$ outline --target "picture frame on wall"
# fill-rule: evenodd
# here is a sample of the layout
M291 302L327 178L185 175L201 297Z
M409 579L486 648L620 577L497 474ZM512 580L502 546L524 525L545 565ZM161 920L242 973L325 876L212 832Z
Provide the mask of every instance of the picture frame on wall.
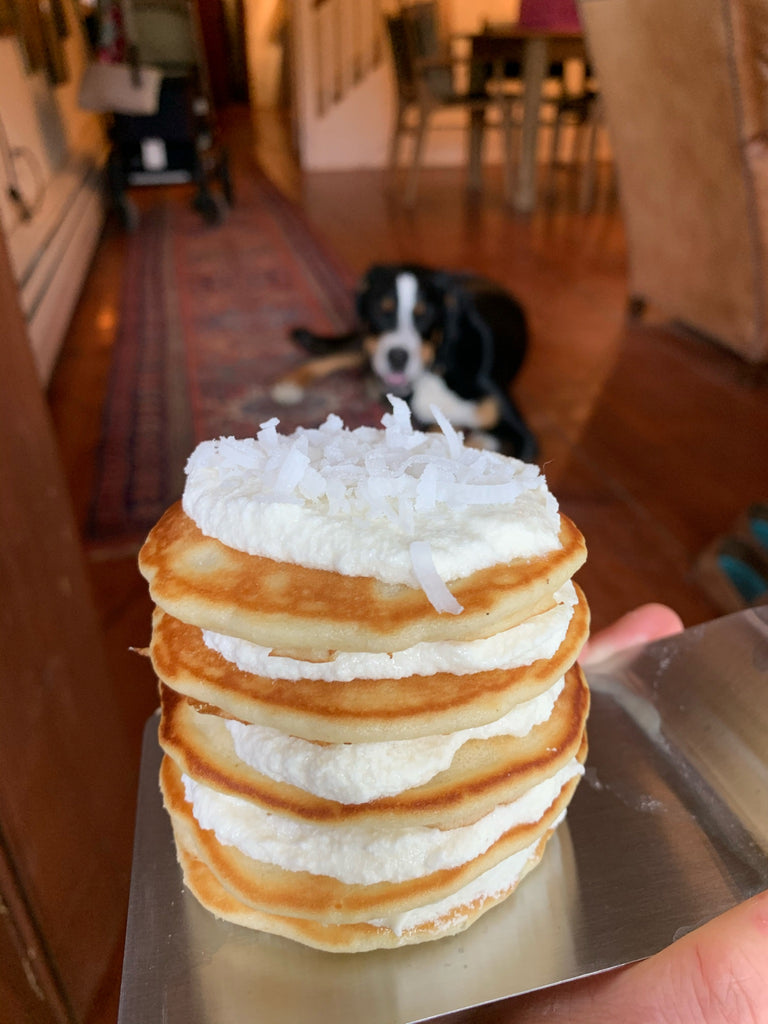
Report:
M61 84L69 80L69 68L66 51L63 41L68 33L66 15L61 0L47 0L39 6L40 22L45 54L45 68L49 81L54 85Z
M63 40L69 32L69 28L64 0L47 0L43 3L38 0L0 0L0 34L17 36L24 59L26 71L31 74L41 71L45 72L51 84L57 85L68 80L69 74L66 51Z

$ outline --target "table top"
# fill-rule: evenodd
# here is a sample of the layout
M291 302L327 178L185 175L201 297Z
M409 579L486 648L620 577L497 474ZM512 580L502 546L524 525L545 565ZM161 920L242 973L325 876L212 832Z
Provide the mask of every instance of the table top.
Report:
M470 36L474 39L513 39L517 40L536 39L557 39L580 40L584 38L583 29L572 27L559 27L555 26L543 27L535 27L516 24L495 27L491 24L483 30Z
M531 28L520 26L510 26L505 28L496 28L490 27L486 30L469 36L473 56L483 59L489 59L514 56L524 57L527 47L537 43L545 46L551 60L583 57L585 53L585 39L581 30L562 28Z

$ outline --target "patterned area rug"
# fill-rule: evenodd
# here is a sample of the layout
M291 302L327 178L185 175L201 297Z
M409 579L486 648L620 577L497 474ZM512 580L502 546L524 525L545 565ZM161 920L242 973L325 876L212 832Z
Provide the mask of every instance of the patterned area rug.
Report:
M287 432L299 425L316 426L331 412L340 413L348 426L377 425L385 408L368 394L362 373L340 373L314 386L299 407L278 406L269 395L272 381L304 358L288 337L291 327L303 325L319 330L338 331L350 328L354 281L315 237L299 211L254 167L235 179L235 204L221 224L209 227L191 207L186 189L144 202L137 231L126 237L121 317L113 355L88 533L89 540L120 540L142 536L167 506L181 495L185 460L198 441L222 435L252 436L262 422L276 415Z

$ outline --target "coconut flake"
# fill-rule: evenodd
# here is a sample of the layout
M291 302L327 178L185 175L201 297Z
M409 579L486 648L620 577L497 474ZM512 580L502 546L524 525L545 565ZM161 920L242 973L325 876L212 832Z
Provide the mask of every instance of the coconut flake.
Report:
M392 407L392 414L385 413L380 420L384 429L385 445L392 449L407 450L417 446L421 443L422 437L419 432L414 431L411 421L411 413L408 404L402 399L390 393L387 397Z
M452 458L459 458L463 445L463 435L457 432L453 427L443 412L437 406L431 405L430 410L436 422L447 440L449 451Z
M452 594L435 569L429 542L415 541L410 544L410 555L412 567L417 580L433 607L440 613L447 612L451 614L458 614L463 611L463 607Z
M349 505L346 495L346 490L343 481L337 478L331 477L327 479L326 492L329 504L329 510L331 514L343 514L348 511Z
M277 432L277 428L279 424L279 418L273 417L260 425L260 429L257 433L257 441L268 451L275 451L279 444L279 440Z
M291 496L301 482L310 461L309 457L296 445L289 450L280 467L276 478L274 490L277 495Z
M429 512L435 508L437 497L438 473L436 466L427 464L423 470L417 484L414 504L416 512Z
M318 430L324 433L331 434L335 434L343 432L345 429L343 421L337 414L331 413L320 426Z
M315 502L322 497L326 495L327 490L326 481L322 474L310 466L308 466L300 482L299 487L300 492L309 502Z

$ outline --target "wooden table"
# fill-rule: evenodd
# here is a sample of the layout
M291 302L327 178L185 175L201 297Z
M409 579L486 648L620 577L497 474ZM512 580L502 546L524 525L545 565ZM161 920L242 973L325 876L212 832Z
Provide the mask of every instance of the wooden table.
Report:
M583 32L571 29L545 29L516 27L495 31L491 29L471 36L473 60L481 60L494 66L494 78L503 77L503 69L506 61L519 61L522 67L523 95L523 116L519 157L516 179L513 173L513 161L510 137L511 128L509 104L501 100L505 122L504 171L506 200L519 212L531 212L536 204L536 177L538 133L542 92L547 70L552 62L574 59L586 60L586 53Z

